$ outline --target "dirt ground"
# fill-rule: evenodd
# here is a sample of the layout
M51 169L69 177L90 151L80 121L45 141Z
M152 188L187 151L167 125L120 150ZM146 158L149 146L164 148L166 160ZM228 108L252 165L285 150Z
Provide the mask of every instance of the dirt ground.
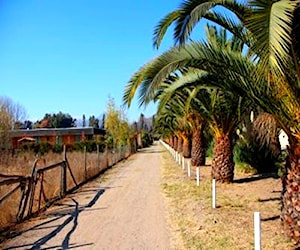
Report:
M94 180L55 204L40 216L17 226L8 240L0 245L0 249L106 249L178 249L178 242L168 224L166 204L160 186L161 172L160 167L161 161L160 154L163 149L156 143L151 147L143 150L117 165L110 170L105 175Z

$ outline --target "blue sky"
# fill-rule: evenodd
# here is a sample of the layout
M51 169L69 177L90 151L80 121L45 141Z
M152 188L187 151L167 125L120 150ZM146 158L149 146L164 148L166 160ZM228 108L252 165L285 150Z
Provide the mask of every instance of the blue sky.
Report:
M84 113L87 118L91 115L100 116L105 112L109 95L114 99L118 108L121 104L124 89L127 82L134 72L145 63L172 46L172 33L168 33L159 52L152 47L152 36L154 28L162 17L171 11L177 8L181 1L175 0L151 0L145 1L139 0L117 1L101 0L0 0L0 96L7 96L24 106L28 114L28 118L33 121L42 119L45 113L56 113L60 111L67 113L76 118L81 118ZM136 100L126 112L130 121L137 120L142 112L146 117L155 114L156 106L151 104L146 108L139 109Z

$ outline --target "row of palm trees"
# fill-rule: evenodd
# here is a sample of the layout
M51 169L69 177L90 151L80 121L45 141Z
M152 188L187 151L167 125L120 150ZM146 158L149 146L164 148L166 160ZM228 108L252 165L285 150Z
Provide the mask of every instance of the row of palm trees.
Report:
M130 106L132 100L138 88L141 105L154 100L159 102L157 123L164 134L175 135L179 138L188 138L192 133L192 159L194 164L199 159L199 148L205 148L202 141L204 128L209 125L214 137L214 145L212 167L212 177L220 181L232 182L234 177L233 146L233 136L237 127L243 120L248 111L257 108L266 113L263 117L272 117L276 122L277 126L284 130L289 139L288 156L286 160L287 172L283 179L282 206L281 218L284 231L298 246L300 242L300 116L300 45L300 0L250 0L243 2L232 0L185 0L177 9L164 17L154 30L154 45L158 48L168 29L174 26L174 47L143 66L132 76L124 91L124 102ZM194 26L203 19L215 23L216 26L208 25L206 30L207 40L199 42L188 41ZM226 11L220 12L218 6L222 6Z

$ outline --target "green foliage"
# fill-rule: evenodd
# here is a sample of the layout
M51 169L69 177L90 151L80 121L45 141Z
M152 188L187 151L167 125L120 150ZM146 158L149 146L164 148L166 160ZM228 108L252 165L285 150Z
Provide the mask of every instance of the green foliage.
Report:
M99 148L99 152L104 152L105 148L105 141L88 140L90 141L78 142L74 143L74 145L70 145L67 147L67 151L84 151L85 146L87 151L88 152L97 152L97 145Z
M281 162L280 158L274 156L271 149L266 145L261 146L255 139L249 139L247 140L243 139L239 139L234 149L234 161L243 167L249 168L249 165L255 169L259 173L269 173L278 172L278 167Z
M144 130L143 130L141 135L142 139L142 143L143 147L147 147L151 145L152 145L153 141L152 137L150 133Z
M89 125L90 127L99 128L99 119L97 118L93 115L94 116L90 116L89 119Z
M62 153L63 151L63 145L59 144L57 144L53 146L51 144L42 142L44 143L24 143L21 148L21 150L26 151L31 151L37 154L42 154L42 155L51 151L54 153ZM96 152L97 150L97 145L99 148L99 152L104 152L105 148L105 141L103 140L101 141L97 140L91 140L87 141L74 143L73 145L67 145L66 150L69 151L83 151L86 146L87 153L88 152Z
M52 148L52 146L48 143L43 142L41 143L37 143L32 145L33 149L33 150L36 154L40 154L43 155L49 152Z
M45 114L44 118L41 121L37 121L34 125L35 128L62 128L75 127L75 125L76 119L73 119L71 115L60 112L56 114Z
M63 145L57 144L52 147L52 152L55 153L62 153L63 151Z
M213 156L213 152L214 142L215 141L211 140L208 145L208 147L206 151L206 157L208 157L212 158Z
M109 146L111 143L111 139L113 140L113 147L116 148L128 145L131 132L131 130L126 116L123 109L118 110L115 106L115 103L113 99L109 98L107 106L107 114L105 120L105 128L109 135L108 136L108 140ZM109 138L110 135L112 138Z
M108 135L105 141L106 145L107 145L108 149L113 149L114 145L114 140L112 135Z

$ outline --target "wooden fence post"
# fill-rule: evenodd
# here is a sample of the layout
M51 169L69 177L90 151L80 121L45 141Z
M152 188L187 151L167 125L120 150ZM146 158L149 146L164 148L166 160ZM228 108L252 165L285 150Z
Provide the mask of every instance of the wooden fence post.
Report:
M32 213L33 206L35 193L35 189L37 181L37 175L38 173L36 167L38 160L39 159L36 159L33 165L32 173L31 178L31 185L29 195L30 195L29 206L27 216L30 216Z
M66 161L66 145L63 145L63 161Z
M87 149L85 145L84 148L84 168L85 174L84 172L85 178L86 181L87 179Z
M100 158L99 160L100 155L99 151L100 149L98 143L97 146L97 168L100 168Z
M66 193L67 185L66 169L67 165L65 161L61 164L61 181L60 196L63 197L64 197L65 193Z

